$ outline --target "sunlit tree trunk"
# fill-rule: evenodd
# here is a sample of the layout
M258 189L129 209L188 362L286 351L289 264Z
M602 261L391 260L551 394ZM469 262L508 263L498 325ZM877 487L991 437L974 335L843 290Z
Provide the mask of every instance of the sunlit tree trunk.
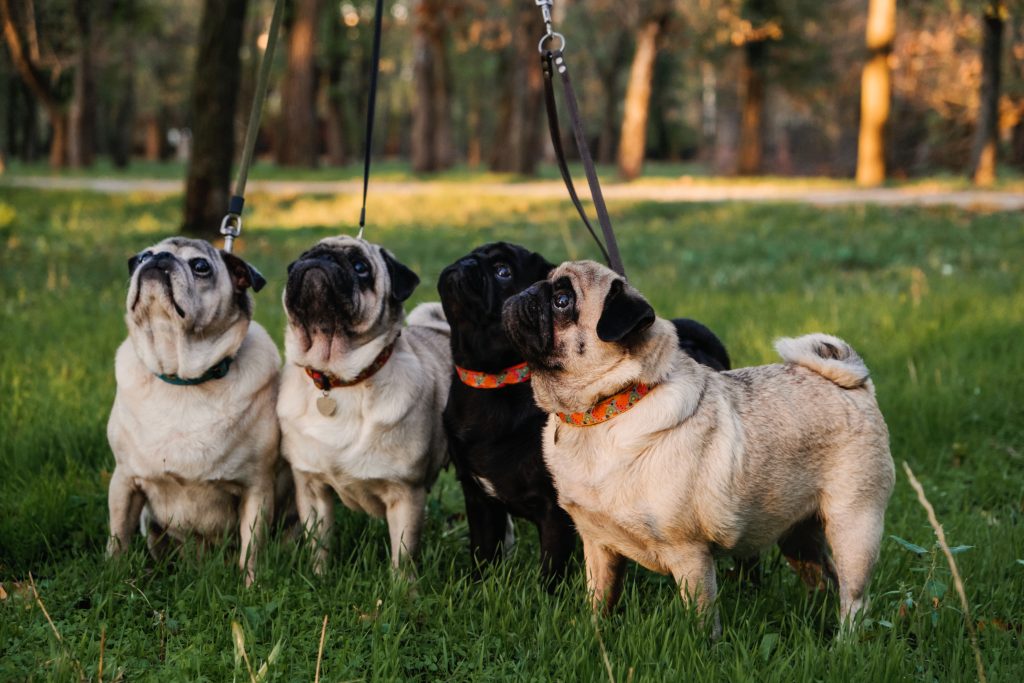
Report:
M289 30L287 50L287 70L282 83L282 125L276 157L279 164L287 166L300 166L313 167L317 165L318 151L318 129L316 113L316 37L317 21L320 9L320 0L297 0L293 3L294 15Z
M643 21L637 33L635 50L626 91L617 160L619 173L623 179L630 180L640 175L644 161L652 82L657 51L657 42L667 20L666 14Z
M96 105L96 92L92 53L92 12L90 0L74 0L73 11L79 41L76 58L74 78L74 93L68 119L68 161L70 166L78 168L92 166L95 154Z
M187 176L183 232L214 238L218 233L220 222L228 207L230 175L235 145L235 114L241 75L240 49L248 0L205 0L199 35L192 99L192 149Z
M444 3L440 0L419 0L415 7L415 26L413 40L413 74L415 97L412 111L411 161L414 172L433 172L450 167L454 160L451 113L451 78L445 46L447 34L443 17Z
M860 186L875 186L885 181L885 132L891 105L891 75L888 60L893 48L896 19L896 0L869 0L866 40L868 57L862 72L861 99L861 114L856 179Z
M33 58L26 52L13 16L9 0L0 0L0 21L10 57L21 79L45 110L51 127L51 141L49 159L50 167L57 169L64 167L67 160L67 116L63 105L59 100L57 95L41 75L39 65L33 62ZM34 27L34 16L24 16L24 21Z
M972 152L971 172L975 185L989 185L995 181L997 169L998 129L1002 46L1006 8L1001 0L986 3L984 10L984 34L982 48L982 81L980 95L980 108Z

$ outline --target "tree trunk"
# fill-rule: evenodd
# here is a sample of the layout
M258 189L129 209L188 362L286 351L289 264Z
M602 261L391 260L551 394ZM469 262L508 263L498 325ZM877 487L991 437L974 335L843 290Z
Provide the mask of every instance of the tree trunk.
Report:
M655 18L644 22L637 33L636 46L626 92L618 155L618 167L620 176L626 180L632 180L639 176L642 169L645 154L647 129L654 65L657 54L657 42L666 18Z
M248 0L205 0L199 35L192 100L192 150L187 175L183 232L213 238L218 234L219 226L228 204L230 175L235 143L234 128L237 97L241 74L240 49Z
M51 127L51 143L49 159L51 167L55 169L64 168L67 157L67 126L66 113L57 95L41 75L39 66L25 50L11 11L9 0L0 0L0 21L11 59L21 79L46 111ZM29 16L24 19L29 25L31 34L34 30L34 17Z
M92 12L90 0L74 0L73 12L78 33L78 44L74 77L74 94L69 114L68 127L68 162L71 167L79 168L91 166L94 160L95 150L96 112L97 108L95 78L92 55Z
M980 95L980 109L972 152L971 171L975 185L990 185L995 181L997 170L998 128L1002 47L1005 9L1002 0L995 0L985 4L984 15L984 35L982 47L982 79Z
M446 32L443 15L443 3L436 0L419 0L415 6L416 20L413 41L413 75L415 96L412 111L411 160L413 170L420 173L437 171L450 167L454 160L452 145L451 94L450 74L445 47Z
M765 68L767 64L767 44L765 40L750 40L744 46L745 61L741 72L742 94L738 171L739 175L752 175L760 173L762 169L763 145L763 115L765 95Z
M318 129L316 111L316 52L315 48L320 0L297 0L294 4L294 17L289 30L287 68L282 87L282 128L277 149L277 160L280 165L316 167L318 159Z
M502 87L498 104L499 111L490 157L490 170L525 175L535 175L538 161L542 155L541 112L543 93L543 77L538 63L537 40L545 31L535 5L517 0L510 6L513 18L512 45L502 56L498 73L507 74L502 80Z
M345 60L344 37L340 21L330 21L329 44L327 52L328 63L324 80L326 124L325 133L326 152L328 164L332 166L343 166L346 162L346 135L347 125L343 103L344 82L342 74Z
M116 168L125 168L130 164L133 148L136 113L135 100L135 50L134 41L130 39L124 41L123 58L118 68L117 85L119 96L114 106L114 126L108 137L112 161ZM134 0L123 0L122 6L128 17L135 18Z
M891 106L891 75L888 60L893 48L896 18L896 0L869 0L866 40L868 58L862 72L861 95L861 114L856 177L859 186L875 186L885 181L885 131Z
M617 32L618 36L615 40L613 49L605 62L599 68L599 75L603 88L602 118L597 150L597 162L602 163L614 163L616 159L619 96L618 75L620 67L625 58L628 45L626 32Z

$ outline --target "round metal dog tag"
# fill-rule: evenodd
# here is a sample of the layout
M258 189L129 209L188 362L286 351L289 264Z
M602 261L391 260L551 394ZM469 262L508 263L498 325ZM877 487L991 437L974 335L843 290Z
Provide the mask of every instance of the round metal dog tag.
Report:
M337 407L336 401L328 396L323 396L318 398L316 404L319 411L323 416L328 417L332 416L335 414Z

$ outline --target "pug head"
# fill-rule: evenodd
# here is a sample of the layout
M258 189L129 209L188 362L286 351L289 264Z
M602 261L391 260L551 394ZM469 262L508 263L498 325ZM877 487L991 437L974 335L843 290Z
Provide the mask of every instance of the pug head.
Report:
M365 364L371 363L377 352L398 335L403 319L403 305L419 283L419 277L381 246L347 236L325 238L288 266L288 277L283 299L288 318L286 334L286 350L290 359L298 364L329 370L333 361L354 354L362 361L360 349L371 354Z
M258 291L267 283L259 272L237 256L217 249L204 240L174 237L159 242L130 258L128 264L130 281L126 303L126 323L136 352L150 370L158 374L172 374L187 378L200 376L210 367L236 352L245 336L252 317L252 300L249 290Z
M554 266L539 254L520 246L503 242L495 242L478 247L443 270L438 281L438 289L446 317L452 328L452 350L457 362L471 362L478 370L497 370L522 361L521 357L508 340L501 323L503 306L507 299L548 276Z
M511 341L533 368L535 398L541 408L549 412L571 412L587 410L601 400L636 382L656 384L663 380L673 368L677 342L676 332L670 322L656 317L653 308L639 292L612 270L592 261L565 262L552 271L547 278L508 300L503 308L503 326Z

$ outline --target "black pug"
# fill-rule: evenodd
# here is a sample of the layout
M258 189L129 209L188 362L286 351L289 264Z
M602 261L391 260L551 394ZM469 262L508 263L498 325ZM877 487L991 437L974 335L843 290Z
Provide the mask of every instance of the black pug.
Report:
M529 380L529 369L507 338L500 319L504 302L548 275L555 266L539 254L513 244L499 242L482 245L443 270L437 283L441 302L451 329L451 346L454 365L451 388L443 417L451 457L464 493L472 554L477 564L497 559L505 541L508 514L535 523L540 536L542 576L547 590L552 592L562 579L577 540L570 516L557 503L557 495L541 454L541 433L548 416L535 405ZM727 350L713 333L695 320L675 319L680 347L696 360L719 371L730 368Z

